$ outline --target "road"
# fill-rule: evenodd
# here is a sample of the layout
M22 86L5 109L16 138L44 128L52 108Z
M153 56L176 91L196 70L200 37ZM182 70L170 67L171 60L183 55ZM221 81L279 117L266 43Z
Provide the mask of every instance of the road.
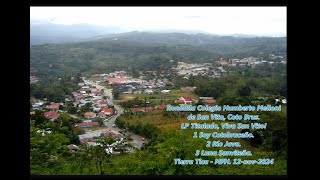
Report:
M104 125L108 128L105 129L117 131L122 131L125 129L121 129L115 126L114 128L113 125L115 125L115 121L122 113L123 115L124 110L122 107L114 103L113 98L113 96L111 90L107 89L104 87L94 82L84 79L83 80L84 82L89 85L96 86L97 89L105 91L104 92L104 96L110 97L107 100L108 104L113 104L115 109L117 112L117 114L113 115L111 118L107 119L104 121ZM132 142L130 142L133 146L139 149L145 144L143 143L147 143L147 140L142 140L143 137L135 134L131 132L126 131L125 134L132 138Z

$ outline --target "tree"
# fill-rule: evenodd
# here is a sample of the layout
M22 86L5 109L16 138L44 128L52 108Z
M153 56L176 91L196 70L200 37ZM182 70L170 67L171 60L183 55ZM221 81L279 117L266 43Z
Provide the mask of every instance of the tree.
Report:
M30 131L30 174L33 175L39 175L48 174L54 174L57 172L53 172L52 167L56 165L59 160L60 154L65 151L68 151L67 147L65 146L69 141L64 134L60 133L55 133L45 134L43 137L40 133L36 132L40 129L31 126Z
M112 91L114 99L118 99L120 95L120 92L117 90L113 90L113 93Z
M69 106L68 109L68 113L72 114L76 114L77 112L77 108L72 106Z
M35 110L35 114L33 115L32 120L35 120L35 125L36 127L42 124L45 124L49 121L46 117L45 119L44 112L44 111L39 110Z
M250 96L251 92L251 88L247 85L244 86L239 89L238 90L237 94L240 96Z

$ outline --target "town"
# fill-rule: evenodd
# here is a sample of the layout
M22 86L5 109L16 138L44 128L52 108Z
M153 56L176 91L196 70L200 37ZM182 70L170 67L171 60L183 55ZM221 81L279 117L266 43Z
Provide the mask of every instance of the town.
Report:
M115 121L122 113L129 113L133 114L146 113L153 111L160 111L165 110L168 105L193 105L199 102L211 106L220 103L213 97L198 97L192 94L196 87L186 86L178 90L167 89L167 85L174 84L165 78L159 78L149 79L145 77L156 72L139 72L140 76L134 79L130 74L123 70L109 73L95 74L88 78L82 77L82 82L78 84L79 89L75 92L71 92L71 96L66 97L64 102L47 102L46 98L42 100L36 100L32 105L31 120L35 110L45 110L44 116L52 122L59 117L59 114L66 113L61 107L71 103L74 108L75 113L85 110L81 116L69 115L75 118L81 119L81 122L76 124L75 127L82 129L84 133L78 136L80 144L86 144L90 146L96 146L101 144L94 142L101 137L112 137L116 142L110 144L106 150L107 153L115 154L120 153L113 149L119 149L119 146L123 147L125 152L129 153L141 148L147 144L147 138L134 134L126 129L121 129L117 127ZM214 66L210 63L196 64L190 64L179 61L177 67L172 68L176 74L184 78L188 79L189 75L206 75L213 78L218 78L226 72L222 67L229 66L248 66L253 68L260 64L267 64L272 65L276 62L271 61L267 62L263 60L260 61L256 58L249 57L242 59L231 59L228 61L222 59L215 63L219 66ZM140 97L139 95L144 95L144 107L136 105L130 108L123 108L117 103ZM39 79L34 76L30 76L30 83L36 83ZM276 103L286 104L286 99L275 99ZM70 149L80 149L74 144L69 144ZM113 95L116 90L118 98ZM285 61L280 61L279 63L285 63Z

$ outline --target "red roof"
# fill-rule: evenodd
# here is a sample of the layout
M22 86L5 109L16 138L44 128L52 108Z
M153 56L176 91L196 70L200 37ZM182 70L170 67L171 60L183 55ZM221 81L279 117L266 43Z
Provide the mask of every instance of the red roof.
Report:
M109 82L107 83L113 83L111 84L116 83L123 83L129 79L125 78L108 78L105 80Z
M159 106L154 107L159 110L162 110L166 108L168 106L166 105L163 105Z
M104 113L106 112L102 111L98 113L99 116L104 115L106 114Z
M175 103L180 104L185 104L185 101L183 100L175 100Z
M183 101L189 102L193 102L192 98L187 97L183 96L181 97L185 100Z
M108 104L108 103L103 101L101 102L99 103L101 104Z
M184 86L186 87L182 87L181 89L189 91L193 91L193 87L189 86Z
M47 106L48 109L54 109L58 110L59 108L59 104L58 103L54 103Z
M94 139L92 138L84 138L80 140L82 141L82 143L90 142L94 142Z
M58 116L57 112L49 111L50 112L45 112L44 114L45 118L50 119L56 119Z
M216 100L204 100L202 101L206 104L216 104Z
M151 107L147 107L143 109L146 111L151 111L155 108Z
M99 110L101 110L101 112L111 113L112 115L113 111L113 110L109 108L105 108L103 107Z
M138 108L132 108L131 111L134 113L142 111Z

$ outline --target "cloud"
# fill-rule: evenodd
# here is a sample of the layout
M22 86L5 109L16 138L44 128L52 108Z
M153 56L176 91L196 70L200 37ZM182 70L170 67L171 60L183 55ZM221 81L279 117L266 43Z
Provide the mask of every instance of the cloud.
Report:
M133 30L144 29L182 29L186 30L191 29L196 29L217 34L235 33L250 34L267 34L278 33L286 34L286 7L30 7L30 20L34 19L61 24L70 24L85 23L106 26L120 26L123 28L128 28Z

